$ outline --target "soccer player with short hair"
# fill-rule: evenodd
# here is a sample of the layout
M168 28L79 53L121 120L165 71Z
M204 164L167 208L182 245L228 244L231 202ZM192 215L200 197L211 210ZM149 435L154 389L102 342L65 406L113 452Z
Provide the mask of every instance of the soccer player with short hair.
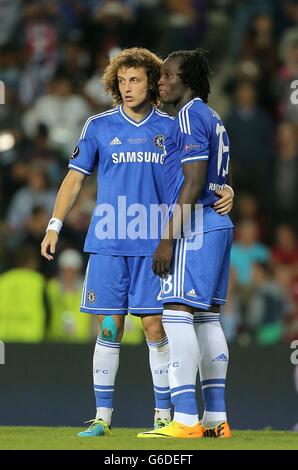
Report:
M223 188L227 181L229 158L229 143L228 136L220 116L207 105L210 90L208 77L209 69L205 51L199 49L191 51L180 51L170 54L162 66L159 87L160 96L163 102L174 104L179 112L171 129L166 138L165 181L169 202L177 204L154 256L153 271L162 278L162 297L164 308L162 320L170 347L169 379L172 403L174 407L174 419L168 426L138 435L147 438L170 437L191 438L208 436L223 437L231 436L226 414L225 395L225 382L229 355L226 340L219 321L220 305L225 304L228 282L230 254L233 235L233 225L228 215L221 216L212 208L217 198L215 191L219 188ZM205 409L201 423L199 421L195 391L196 377L199 368ZM195 225L195 216L203 209L202 224Z
M163 171L164 149L164 139L174 119L158 110L158 80L162 61L154 54L144 48L131 48L123 51L111 61L104 74L105 89L112 94L116 105L113 109L89 118L86 123L69 163L69 172L59 190L52 218L42 245L42 255L51 261L62 223L76 201L84 179L93 172L98 164L98 191L96 204L86 239L84 250L90 254L82 296L81 311L98 316L99 330L94 353L93 376L97 411L96 416L87 430L82 432L79 436L96 436L109 435L113 405L114 385L119 362L120 343L123 333L125 316L128 312L141 317L148 346L155 398L155 410L154 427L160 427L170 422L170 397L168 379L169 347L161 322L162 305L160 297L160 280L151 272L152 259L159 240L137 230L137 226L150 226L150 207L164 203L163 193L164 179ZM222 197L223 206L230 207L232 198L228 190Z

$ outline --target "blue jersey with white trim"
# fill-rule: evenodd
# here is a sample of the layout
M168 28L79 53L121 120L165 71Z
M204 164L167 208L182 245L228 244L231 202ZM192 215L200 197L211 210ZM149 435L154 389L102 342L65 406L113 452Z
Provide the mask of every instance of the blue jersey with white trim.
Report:
M214 193L218 189L223 189L227 179L229 162L229 143L228 136L220 116L199 98L195 98L184 106L178 114L165 140L166 154L164 166L165 184L165 200L168 205L176 202L184 180L182 165L204 160L208 160L207 173L203 193L196 203L203 206L203 229L201 225L199 231L207 232L216 229L234 227L228 215L221 216L212 207L219 197ZM193 233L197 232L192 220Z
M123 107L119 106L106 112L90 117L87 121L69 163L69 168L90 175L98 166L98 188L96 204L86 239L84 248L85 252L129 256L152 256L157 246L161 231L161 219L150 215L150 209L156 210L159 204L163 202L163 181L164 139L174 119L153 107L147 117L140 122L135 122L124 113ZM156 225L152 227L152 219Z

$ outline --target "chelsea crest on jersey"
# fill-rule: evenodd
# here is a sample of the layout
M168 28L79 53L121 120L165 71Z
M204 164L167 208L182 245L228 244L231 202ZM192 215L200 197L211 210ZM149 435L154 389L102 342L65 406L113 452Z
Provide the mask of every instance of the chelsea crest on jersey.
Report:
M153 107L150 113L141 122L136 122L126 115L121 104L121 106L91 117L85 123L80 138L70 159L69 168L90 176L97 167L97 175L98 187L96 203L85 243L84 250L91 253L100 253L129 256L149 256L153 254L157 246L160 235L161 226L152 228L152 208L157 207L163 203L163 166L165 153L164 148L165 137L173 123L173 118ZM158 213L153 219L157 220Z

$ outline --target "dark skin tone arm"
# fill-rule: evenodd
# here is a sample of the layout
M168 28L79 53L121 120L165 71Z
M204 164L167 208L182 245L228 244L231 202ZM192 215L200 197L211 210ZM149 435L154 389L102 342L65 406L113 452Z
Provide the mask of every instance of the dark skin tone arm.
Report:
M233 206L233 198L230 193L230 190L227 194L227 188L224 190L218 190L214 193L221 197L215 203L213 207L219 214L223 215L228 214L231 210ZM227 176L227 185L231 186L232 188L232 178L231 165L229 165L229 172Z
M170 265L173 253L173 240L182 233L182 227L186 225L186 220L190 217L191 209L194 209L197 201L204 187L208 161L195 161L197 162L184 164L183 167L184 182L182 186L176 206L172 217L165 228L163 236L154 254L152 269L155 274L162 277L170 273ZM183 217L178 217L180 213Z

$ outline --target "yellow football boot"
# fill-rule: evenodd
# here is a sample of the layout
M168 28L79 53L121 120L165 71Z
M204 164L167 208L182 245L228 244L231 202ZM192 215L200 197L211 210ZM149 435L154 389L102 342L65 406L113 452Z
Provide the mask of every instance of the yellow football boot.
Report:
M170 424L161 428L155 429L151 431L139 433L137 436L139 438L169 438L186 439L203 438L203 430L202 426L198 423L193 426L188 426L184 424L178 422L172 421Z

